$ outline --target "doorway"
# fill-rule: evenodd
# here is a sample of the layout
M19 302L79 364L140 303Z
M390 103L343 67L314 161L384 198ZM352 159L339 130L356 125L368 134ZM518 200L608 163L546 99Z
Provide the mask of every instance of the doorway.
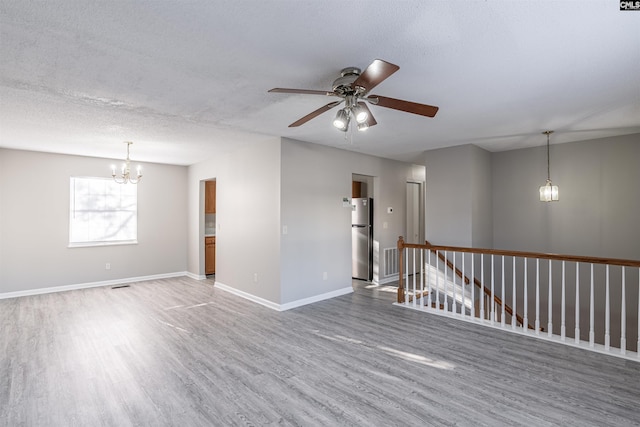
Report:
M406 187L406 198L407 202L406 217L406 232L405 241L408 243L423 244L425 240L424 227L424 203L423 184L419 182L407 182Z

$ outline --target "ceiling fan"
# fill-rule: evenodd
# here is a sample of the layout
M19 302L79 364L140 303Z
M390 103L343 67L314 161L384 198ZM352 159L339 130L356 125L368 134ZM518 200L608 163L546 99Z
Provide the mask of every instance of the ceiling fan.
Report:
M303 89L273 88L267 92L319 95L332 96L342 98L342 100L331 102L292 123L288 127L297 127L344 102L345 106L337 112L333 125L340 130L346 132L352 117L356 121L358 130L363 131L377 123L366 103L429 117L434 117L438 110L436 106L427 105L376 95L368 94L372 89L394 73L399 70L399 66L376 58L362 73L359 68L353 67L344 68L341 72L341 76L334 81L332 91L327 91Z

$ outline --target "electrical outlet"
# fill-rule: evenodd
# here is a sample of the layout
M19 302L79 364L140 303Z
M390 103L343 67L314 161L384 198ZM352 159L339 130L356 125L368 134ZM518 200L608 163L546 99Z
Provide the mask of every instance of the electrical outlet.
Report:
M253 279L254 283L257 283L258 281L258 273L254 273L254 275Z
M285 224L282 228L282 233L283 235L287 235L288 233L288 228Z
M327 272L323 272L323 277L322 275L323 280L327 280L328 278L328 274Z
M105 266L105 270L110 270L111 266L111 265L110 263L106 263Z

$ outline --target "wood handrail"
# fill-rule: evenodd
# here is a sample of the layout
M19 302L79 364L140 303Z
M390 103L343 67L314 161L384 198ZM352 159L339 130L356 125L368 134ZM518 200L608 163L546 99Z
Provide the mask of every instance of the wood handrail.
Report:
M546 253L523 251L514 251L493 249L460 247L450 246L433 245L426 241L425 244L411 244L403 243L403 247L410 248L414 248L429 249L437 251L450 251L505 256L510 256L526 258L534 258L574 262L601 264L605 264L623 266L640 267L640 260L635 260L612 258L605 258L586 256L557 254L551 253Z

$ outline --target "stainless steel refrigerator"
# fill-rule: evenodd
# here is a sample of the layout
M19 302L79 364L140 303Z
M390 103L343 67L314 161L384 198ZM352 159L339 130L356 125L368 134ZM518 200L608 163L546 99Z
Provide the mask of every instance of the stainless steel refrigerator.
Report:
M372 280L373 276L373 200L370 198L352 198L352 277L356 279L368 280Z

